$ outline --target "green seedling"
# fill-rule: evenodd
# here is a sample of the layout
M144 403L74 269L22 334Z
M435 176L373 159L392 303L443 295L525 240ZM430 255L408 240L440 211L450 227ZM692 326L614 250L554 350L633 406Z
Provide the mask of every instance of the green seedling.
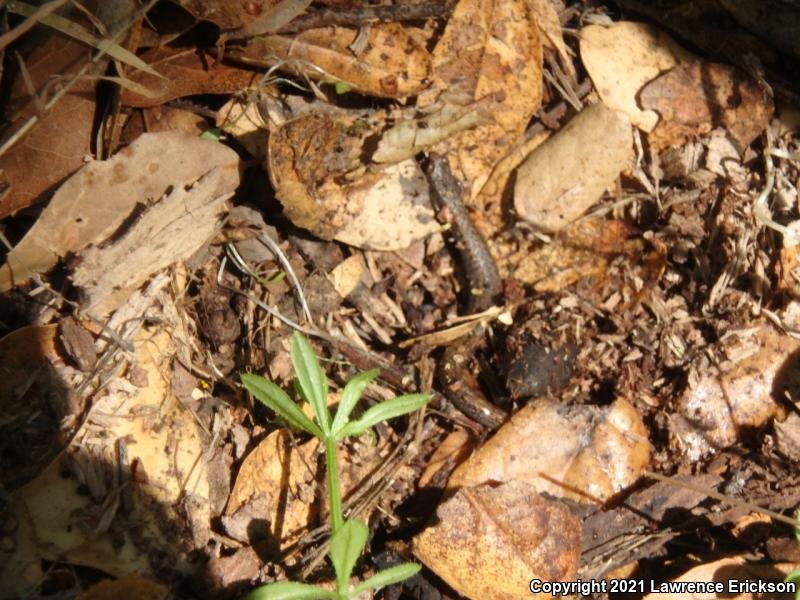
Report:
M800 586L800 568L796 568L789 572L785 578L784 581L788 583L793 582ZM795 527L795 536L800 544L800 511L798 511L795 516L797 523ZM800 591L797 591L795 595L795 600L800 600Z
M418 410L431 399L427 394L411 394L384 401L366 410L359 418L351 420L350 416L366 386L378 376L379 371L375 369L361 373L349 381L343 390L336 414L332 417L327 407L328 385L327 379L308 340L298 333L293 333L291 347L291 359L296 373L295 388L300 398L310 404L315 418L311 420L292 399L279 387L265 378L251 374L243 374L241 378L244 386L252 395L272 410L290 426L319 438L323 443L325 452L327 487L332 532L329 555L336 577L336 592L300 582L285 581L268 584L255 589L247 596L247 600L307 600L322 599L348 600L368 590L376 589L404 580L418 572L421 567L414 563L404 563L377 573L355 586L350 586L351 574L368 540L368 527L362 522L354 519L344 520L341 491L336 455L338 442L347 437L361 435L378 423Z

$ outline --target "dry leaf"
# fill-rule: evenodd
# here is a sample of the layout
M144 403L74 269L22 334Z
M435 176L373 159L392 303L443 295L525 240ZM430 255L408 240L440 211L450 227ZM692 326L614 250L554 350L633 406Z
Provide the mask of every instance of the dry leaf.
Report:
M583 214L589 207L598 201L606 189L615 182L620 172L627 168L633 156L632 133L630 122L625 115L598 103L583 110L557 133L533 152L518 169L513 203L519 216L548 233L561 230Z
M247 532L254 518L266 520L274 551L284 550L293 544L326 514L320 511L318 499L319 486L323 485L324 470L317 469L320 444L319 439L312 439L301 445L292 440L291 434L286 428L274 431L249 453L242 464L231 492L226 511L226 528ZM369 473L375 469L380 456L386 450L386 443L381 443L378 447L362 448L356 456L345 445L338 454L341 484L344 498Z
M472 128L486 120L477 112L465 107L445 105L441 110L420 119L404 119L385 131L381 137L377 149L371 158L375 163L388 163L397 162L413 157L420 152L437 143L442 141L455 134Z
M6 263L0 269L0 292L5 290L51 268L67 253L79 251L91 244L97 245L106 240L129 218L137 205L147 205L157 200L171 187L176 188L191 184L216 167L230 173L238 173L238 157L234 151L216 142L208 141L179 132L165 132L157 134L144 134L135 142L107 161L89 163L59 188L48 206L28 233L8 255Z
M204 94L226 94L245 90L258 78L258 74L226 65L209 56L197 52L171 48L161 47L149 51L141 57L163 77L158 77L139 70L127 74L125 78L148 90L151 94L143 95L130 88L123 88L121 101L124 105L136 107L150 107L157 106L181 97Z
M643 108L652 110L660 114L659 122L648 137L648 141L657 151L673 145L681 145L691 138L707 134L716 127L724 127L736 142L740 153L767 127L774 109L772 101L757 84L740 71L730 66L711 63L692 62L681 64L649 83L641 90L640 101Z
M537 292L559 291L585 277L595 279L604 276L612 259L621 254L627 254L633 257L641 255L644 249L640 239L631 239L634 233L630 225L620 220L609 220L591 219L576 223L564 231L549 243L531 252L525 252L517 263L513 275L516 280L526 284L532 284Z
M355 91L372 96L392 98L402 98L420 93L427 84L431 71L431 59L426 49L422 46L398 23L378 23L370 26L366 33L367 41L363 51L355 52L351 49L356 42L359 30L339 27L308 30L293 36L268 36L252 40L244 49L244 57L261 61L273 57L285 62L281 67L317 80L345 83Z
M269 138L268 169L278 198L284 206L285 213L295 225L309 230L322 239L333 239L362 248L380 250L395 250L405 248L439 229L430 202L427 180L415 160L407 160L377 172L366 172L361 162L362 146L377 126L366 118L339 116L310 115L288 122Z
M713 450L725 448L736 442L741 436L759 429L771 419L784 413L780 403L785 394L795 402L800 396L800 384L796 375L796 360L792 355L799 345L796 340L765 326L755 334L748 355L718 370L703 365L703 375L685 391L678 404L678 414L672 420L672 433L676 436L679 446L691 460L698 460Z
M546 595L533 595L529 590L529 581L536 578L546 581L567 581L575 578L580 553L581 524L563 504L542 498L533 486L516 481L497 485L487 484L475 487L463 487L438 507L434 523L414 538L414 553L422 562L462 595L477 600L529 599Z
M4 510L4 521L17 523L14 532L14 547L12 552L3 551L3 559L0 563L0 598L21 598L34 597L37 590L44 578L44 573L41 557L39 553L31 519L24 506L12 500L5 503Z
M117 600L121 598L130 598L138 600L166 600L169 596L169 588L147 579L138 574L133 574L117 580L105 580L94 585L78 596L77 600Z
M51 110L43 115L27 135L0 158L2 181L10 186L9 191L0 201L0 219L43 199L42 195L79 168L90 151L91 137L95 110L94 81L84 80L76 83L69 93L65 94ZM25 63L38 94L43 94L52 87L51 77L55 74L67 76L75 72L89 61L90 50L86 45L61 35L53 35L33 52ZM15 124L20 126L37 112L21 80L16 83L9 105L23 110L17 114ZM14 114L8 111L6 117L10 118Z
M369 275L363 254L359 253L355 253L338 264L329 274L329 278L337 292L343 298L345 298L354 291L368 279Z
M792 598L793 594L784 593L776 594L777 589L770 590L758 588L769 584L778 585L796 565L784 564L748 564L743 557L730 557L695 567L670 582L653 581L645 591L651 592L643 597L643 600L757 600L769 598ZM690 591L687 587L680 588L680 582L685 586L690 586L692 582L705 583L716 582L721 589L717 592ZM747 588L748 583L755 587Z
M488 2L481 0L460 0L456 7L436 48L433 57L434 72L432 87L419 96L418 107L423 110L439 104L467 107L479 102L480 112L487 120L487 124L464 131L435 146L435 152L447 156L454 174L464 186L469 199L474 199L483 186L496 163L509 152L540 105L542 96L542 50L539 30L531 15L525 0L509 0L505 2Z
M24 505L31 517L42 557L96 568L118 577L136 572L147 574L151 572L150 558L167 554L173 568L192 570L187 552L196 545L204 545L208 539L212 505L221 503L210 482L207 443L193 417L173 396L164 374L174 355L174 326L165 326L163 331L141 330L134 340L136 365L147 373L147 385L136 389L124 380L114 379L108 382L106 395L96 400L91 412L62 461L53 461L37 478L14 492L15 499ZM63 477L63 464L71 464L73 472L80 472L90 481L103 481L105 471L117 469L117 440L131 440L126 444L129 465L135 465L140 475L131 489L134 504L129 518L140 524L136 528L137 540L148 540L144 548L133 542L130 531L124 530L112 537L103 521L114 515L119 503L105 503L109 496L99 499L81 492L79 480ZM191 542L174 535L173 521L191 524ZM100 483L100 491L119 499L119 494ZM102 436L95 420L110 415L102 422ZM159 302L167 303L166 295Z
M475 445L473 437L466 431L459 428L448 435L436 449L428 461L425 468L418 481L418 487L424 488L434 484L434 479L442 471L449 471L468 457Z
M71 277L72 282L81 289L82 310L99 320L115 309L138 287L154 273L173 264L187 259L203 246L221 227L222 218L228 208L227 200L232 196L239 182L238 171L218 167L211 170L190 187L178 186L158 203L148 208L126 232L109 244L89 247L78 255L80 262Z
M259 161L263 161L266 157L269 124L263 117L258 105L254 102L241 100L233 97L217 111L216 125L237 139L251 155Z
M653 110L641 110L637 103L638 94L644 85L681 62L693 60L691 54L681 48L663 32L647 24L621 21L608 26L592 25L583 28L580 33L580 46L581 58L602 100L608 107L626 113L634 125L647 132L652 131L658 120L658 115Z
M522 481L540 492L584 502L602 502L634 483L649 463L651 447L641 417L633 406L624 399L617 399L611 406L602 408L587 405L567 407L541 399L530 403L512 416L510 420L467 461L458 467L448 482L448 488L477 485L489 481Z
M563 38L562 28L556 8L553 0L528 0L528 5L531 12L535 17L535 21L544 36L543 42L557 51L561 64L572 79L576 81L576 75L571 53L568 50Z

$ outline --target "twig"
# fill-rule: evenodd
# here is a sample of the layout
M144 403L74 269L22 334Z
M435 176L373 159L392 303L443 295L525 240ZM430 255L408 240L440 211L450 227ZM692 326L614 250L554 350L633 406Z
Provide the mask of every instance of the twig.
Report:
M677 487L681 487L710 497L725 502L733 507L742 508L766 515L777 521L787 524L794 528L798 527L798 521L776 512L759 506L749 502L736 499L707 488L669 477L647 470L643 472L646 477L671 484Z

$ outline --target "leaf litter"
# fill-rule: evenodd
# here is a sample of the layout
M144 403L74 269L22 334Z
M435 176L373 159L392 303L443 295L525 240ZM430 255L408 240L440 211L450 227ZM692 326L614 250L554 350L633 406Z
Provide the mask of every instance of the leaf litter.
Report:
M580 2L462 0L441 8L286 0L235 3L155 0L140 13L128 8L107 24L91 11L57 10L103 43L33 42L46 26L26 24L12 45L19 67L2 73L11 91L0 161L7 188L0 200L6 254L0 267L2 486L2 596L56 591L83 597L118 595L233 597L276 579L330 584L324 463L319 443L292 429L242 390L239 373L260 373L293 393L288 340L294 329L311 336L323 361L331 404L356 372L379 368L354 416L383 400L423 390L434 398L426 411L385 423L343 444L340 454L345 513L369 524L370 543L357 568L359 579L412 559L424 563L424 571L381 592L386 597L529 597L528 581L615 577L662 582L740 578L781 580L798 562L791 526L800 495L795 466L800 457L797 418L797 135L791 49L782 30L794 18L782 2L767 20L735 3L653 10L628 0L622 15ZM454 366L466 402L454 401L439 374L441 362ZM106 41L147 68L97 59ZM453 189L444 192L426 163L444 156ZM468 208L466 221L435 200L453 193ZM493 405L494 421L465 409L473 397ZM53 94L51 76L76 77L65 95ZM502 275L501 285L482 295L486 272ZM717 43L720 21L738 51Z

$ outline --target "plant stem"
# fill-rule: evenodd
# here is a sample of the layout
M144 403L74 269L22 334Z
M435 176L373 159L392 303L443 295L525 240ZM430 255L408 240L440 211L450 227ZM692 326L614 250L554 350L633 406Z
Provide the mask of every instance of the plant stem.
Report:
M327 483L330 506L331 528L332 534L336 534L344 524L341 492L339 479L336 446L336 442L333 435L324 437L326 461Z

